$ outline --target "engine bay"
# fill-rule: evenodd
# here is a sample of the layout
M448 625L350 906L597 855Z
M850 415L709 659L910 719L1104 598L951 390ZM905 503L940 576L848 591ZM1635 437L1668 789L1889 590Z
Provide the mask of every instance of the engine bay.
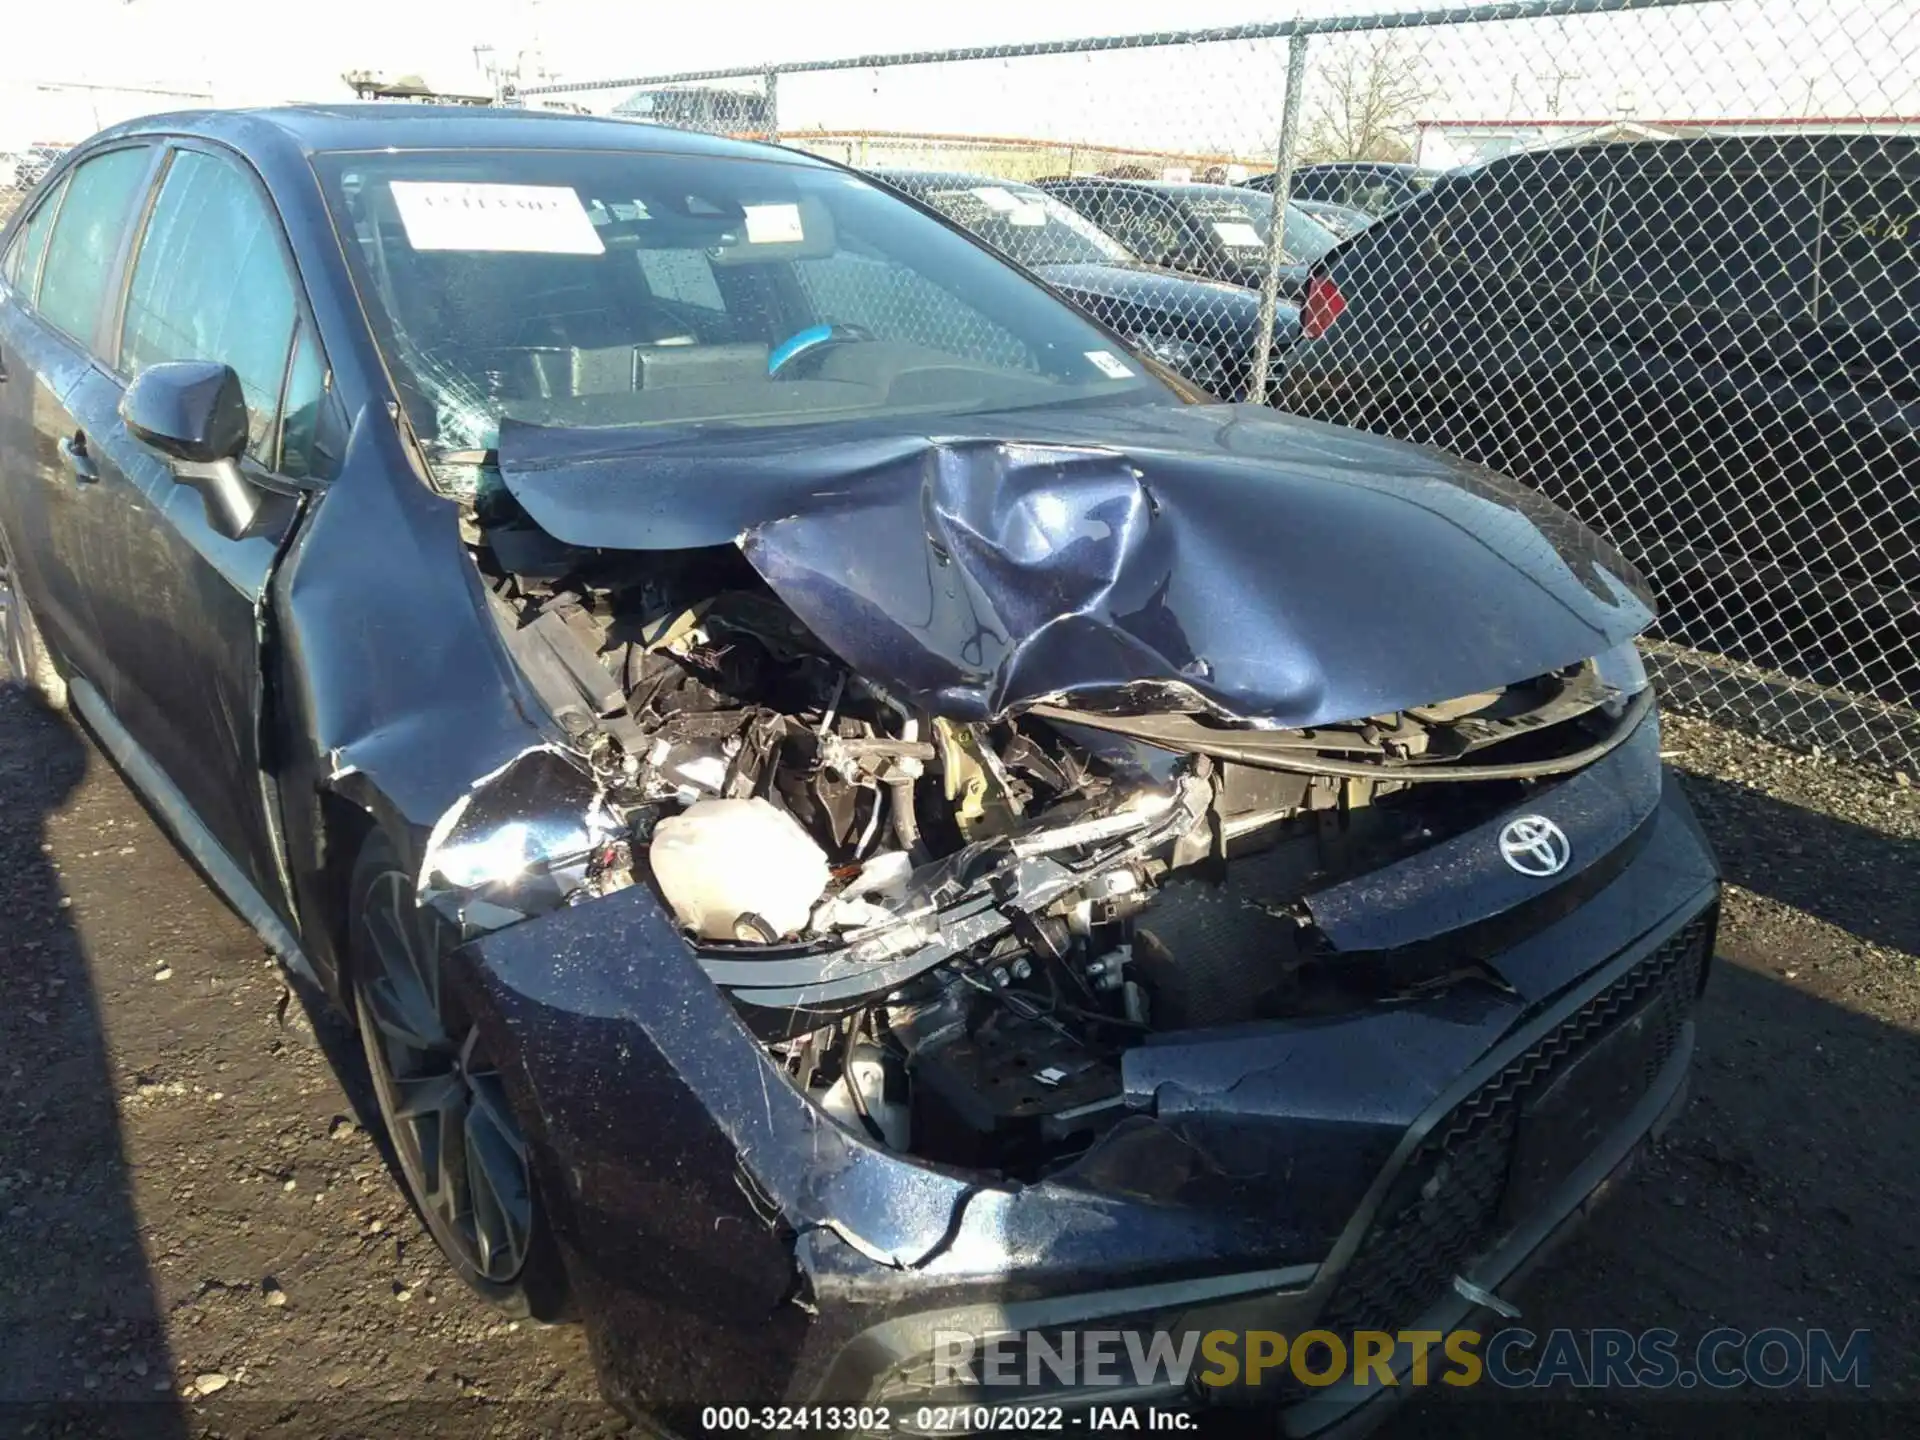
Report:
M634 884L650 886L689 938L707 971L796 1086L842 1123L897 1151L1028 1179L1077 1156L1121 1114L1120 1056L1149 1035L1374 1005L1461 977L1445 956L1402 967L1335 963L1302 902L1315 889L1386 864L1492 818L1546 780L1584 766L1634 727L1648 693L1591 661L1493 691L1315 730L1268 729L1182 706L1178 688L1115 696L1108 706L1041 704L981 721L931 713L845 665L798 620L734 546L643 553L581 550L546 537L499 492L474 513L469 540L509 648L593 775L598 820L565 898L575 901Z

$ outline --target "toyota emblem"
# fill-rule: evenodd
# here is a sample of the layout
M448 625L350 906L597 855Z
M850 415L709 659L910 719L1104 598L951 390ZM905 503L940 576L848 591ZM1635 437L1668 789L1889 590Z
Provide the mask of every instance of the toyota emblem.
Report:
M1499 847L1502 857L1510 867L1524 875L1543 878L1559 873L1569 863L1571 848L1567 836L1555 822L1541 815L1527 815L1516 818L1503 827L1499 837Z

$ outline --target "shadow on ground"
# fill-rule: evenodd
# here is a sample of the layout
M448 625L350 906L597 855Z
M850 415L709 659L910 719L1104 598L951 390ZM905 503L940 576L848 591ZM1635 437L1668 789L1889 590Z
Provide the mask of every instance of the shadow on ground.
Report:
M515 1332L461 1295L412 1222L355 1105L364 1095L350 1033L316 1015L313 1046L288 1035L298 1014L274 1019L279 981L250 935L202 893L78 732L16 689L0 689L0 1385L0 1433L178 1435L205 1430L279 1436L476 1432L599 1434L606 1422L573 1332ZM1667 1139L1576 1240L1515 1295L1528 1328L1671 1327L1690 1345L1715 1327L1872 1330L1870 1404L1832 1404L1797 1389L1788 1405L1739 1390L1730 1403L1700 1403L1693 1392L1552 1391L1542 1397L1442 1392L1387 1419L1388 1436L1907 1434L1920 1419L1920 1232L1909 1223L1914 1177L1920 1174L1920 859L1915 843L1709 776L1686 779L1732 879L1718 966L1702 1013L1692 1102ZM206 1398L177 1400L202 1369L232 1372L233 1386ZM286 1289L283 1306L262 1298L268 1276ZM168 955L178 975L152 984Z
M0 1431L10 1434L70 1431L164 1437L186 1434L173 1392L173 1366L166 1326L151 1282L121 1130L100 1002L46 835L46 821L85 778L91 752L67 721L45 709L31 691L0 678L5 743L0 745L0 1257Z
M1787 803L1758 789L1709 776L1690 774L1685 780L1687 790L1719 852L1728 882L1784 903L1862 939L1916 956L1920 954L1920 842Z

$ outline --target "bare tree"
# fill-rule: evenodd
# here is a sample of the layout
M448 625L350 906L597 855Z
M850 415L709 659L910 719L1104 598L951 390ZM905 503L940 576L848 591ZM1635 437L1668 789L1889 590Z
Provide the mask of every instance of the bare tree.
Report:
M1337 160L1405 161L1414 158L1407 133L1434 92L1419 54L1401 33L1387 33L1343 46L1338 58L1322 65L1310 93L1311 105L1299 156L1304 163Z

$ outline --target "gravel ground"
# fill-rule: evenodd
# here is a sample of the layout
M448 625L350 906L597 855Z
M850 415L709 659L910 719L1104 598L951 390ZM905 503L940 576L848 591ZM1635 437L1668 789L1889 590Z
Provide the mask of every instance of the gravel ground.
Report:
M389 1177L349 1078L344 1086L328 1056L353 1053L345 1029L310 1022L251 933L202 885L94 747L16 687L0 689L0 1277L0 1433L181 1435L600 1434L625 1428L598 1403L578 1332L506 1323L454 1282ZM1706 1407L1612 1390L1557 1404L1488 1406L1477 1392L1401 1410L1387 1433L1645 1433L1673 1428L1906 1433L1920 1392L1920 1232L1911 1224L1920 1092L1920 790L1823 759L1794 755L1694 721L1669 720L1668 742L1732 881L1690 1104L1660 1149L1520 1295L1528 1326L1669 1326L1692 1338L1717 1325L1873 1330L1872 1397L1908 1405Z

